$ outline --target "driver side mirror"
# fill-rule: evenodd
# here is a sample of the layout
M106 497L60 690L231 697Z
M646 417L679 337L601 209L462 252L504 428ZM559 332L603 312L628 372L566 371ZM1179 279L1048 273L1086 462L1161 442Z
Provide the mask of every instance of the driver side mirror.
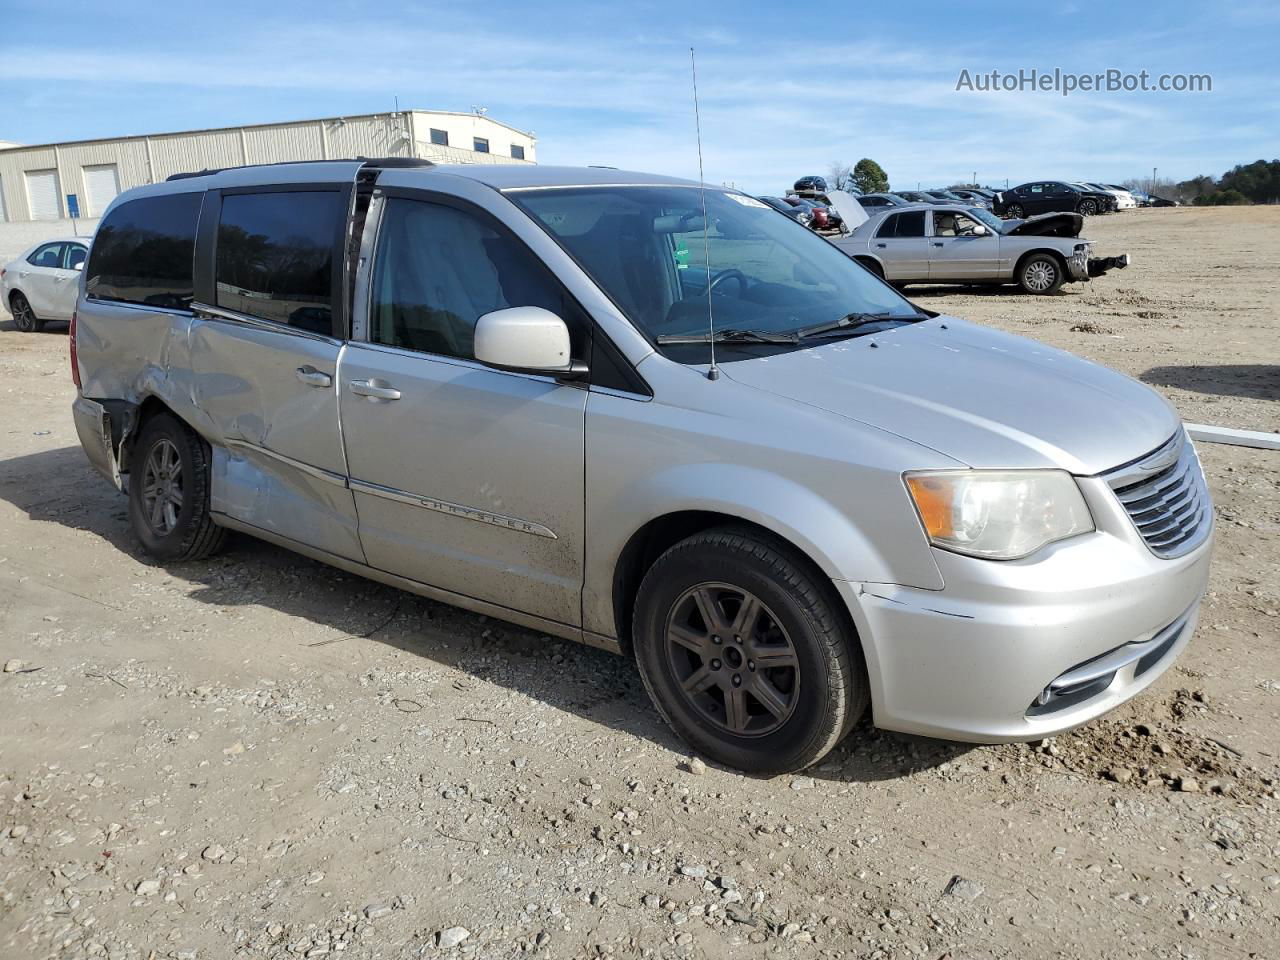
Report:
M574 364L571 359L570 335L566 324L559 316L543 308L532 306L504 308L482 315L477 321L474 333L474 353L477 360L487 366L510 371L551 375L564 378L578 379L588 371L584 364Z

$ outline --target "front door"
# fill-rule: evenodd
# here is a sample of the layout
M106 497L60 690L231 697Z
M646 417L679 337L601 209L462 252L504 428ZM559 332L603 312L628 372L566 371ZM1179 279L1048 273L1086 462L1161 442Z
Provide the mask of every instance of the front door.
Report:
M941 210L930 212L932 220L932 235L930 239L930 279L940 281L993 279L999 274L999 238L966 214L958 211Z
M193 397L215 446L211 502L214 510L285 538L353 560L363 561L339 428L336 377L342 341L334 335L333 313L342 309L340 258L348 206L344 190L318 185L306 189L211 193L204 206L198 259L205 259L206 244L216 243L213 283L199 293L207 302L192 304L196 315L189 336Z
M362 546L371 566L433 586L567 624L580 625L583 550L585 390L544 377L489 369L473 359L475 321L486 312L513 306L539 305L565 318L574 336L574 357L583 356L586 326L557 282L527 248L482 212L444 198L399 194L384 201L365 321L357 321L365 340L348 344L340 363L340 411Z

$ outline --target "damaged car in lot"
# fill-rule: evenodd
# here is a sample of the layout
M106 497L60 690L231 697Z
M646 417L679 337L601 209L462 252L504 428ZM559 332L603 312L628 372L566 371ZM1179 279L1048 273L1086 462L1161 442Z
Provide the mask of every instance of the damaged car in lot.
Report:
M1021 220L1002 220L982 208L957 204L895 208L875 214L848 235L831 239L836 246L882 278L894 283L1016 284L1027 294L1052 294L1065 283L1086 280L1129 265L1128 254L1100 258L1091 256L1091 242L1079 236L1084 219L1077 213L1052 213Z
M630 657L657 710L697 753L737 769L778 773L813 765L851 731L867 708L882 728L981 742L1040 739L1081 725L1135 696L1167 670L1190 641L1208 576L1214 514L1197 458L1175 410L1148 386L1044 344L921 310L815 233L740 191L640 173L530 165L436 165L400 158L283 164L204 172L124 192L106 210L80 280L71 340L74 423L89 461L127 496L129 524L145 552L162 562L200 561L238 531L388 585ZM838 191L830 197L858 223L861 205Z

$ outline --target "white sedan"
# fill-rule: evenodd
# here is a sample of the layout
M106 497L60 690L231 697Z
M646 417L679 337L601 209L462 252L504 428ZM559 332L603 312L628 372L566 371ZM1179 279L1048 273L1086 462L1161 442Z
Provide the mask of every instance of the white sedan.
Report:
M76 306L80 274L86 261L89 238L73 237L40 243L0 269L0 292L18 331L33 332L41 330L47 321L70 321Z

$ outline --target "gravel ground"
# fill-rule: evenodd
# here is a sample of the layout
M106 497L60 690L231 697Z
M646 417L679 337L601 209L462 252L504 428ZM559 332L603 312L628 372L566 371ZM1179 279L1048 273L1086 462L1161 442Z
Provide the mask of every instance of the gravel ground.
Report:
M0 323L0 799L0 958L436 957L837 957L880 958L1275 957L1280 939L1280 620L1280 454L1202 445L1219 524L1213 580L1197 637L1178 664L1143 696L1084 730L1035 745L972 747L878 733L864 726L808 775L755 780L700 763L661 724L626 661L384 588L245 538L217 560L160 568L146 561L127 529L124 500L89 470L74 436L63 331L25 336ZM1050 299L936 289L911 292L920 303L1064 346L1156 384L1193 420L1273 430L1280 426L1280 321L1272 298L1280 254L1280 208L1134 211L1087 224L1102 253L1132 251L1134 267Z

